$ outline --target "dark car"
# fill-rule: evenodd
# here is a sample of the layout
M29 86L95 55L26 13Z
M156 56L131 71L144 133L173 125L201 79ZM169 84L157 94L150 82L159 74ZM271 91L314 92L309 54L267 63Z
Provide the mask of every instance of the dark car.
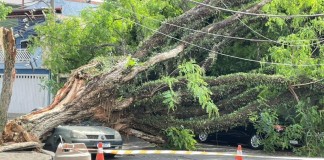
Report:
M88 149L97 149L97 144L100 142L104 143L103 144L103 148L106 149L121 149L123 144L123 141L121 136L119 132L111 128L100 126L59 126L54 129L53 134L49 137L45 143L48 146L55 152L57 147L61 141L60 136L61 136L64 143L84 143ZM113 156L115 155L110 155Z
M258 135L256 130L251 123L247 126L241 126L230 129L227 131L218 132L209 134L205 133L207 132L202 132L197 135L197 139L201 142L205 142L209 141L219 143L226 142L232 144L245 144L249 146L250 148L254 149L258 149L262 148L261 141L262 136ZM274 128L277 132L281 132L284 131L284 127L280 125L275 125Z

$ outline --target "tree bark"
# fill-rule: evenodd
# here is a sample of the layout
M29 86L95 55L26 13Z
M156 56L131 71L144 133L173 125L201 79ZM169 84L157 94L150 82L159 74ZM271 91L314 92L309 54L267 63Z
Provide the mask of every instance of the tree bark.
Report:
M130 68L127 65L127 60L122 61L115 66L110 72L88 79L87 75L83 72L88 68L97 66L97 63L87 65L75 70L72 76L62 89L57 94L52 104L46 108L27 115L19 119L12 120L7 124L4 132L5 136L3 138L6 142L11 141L19 142L32 141L37 141L39 137L40 137L55 127L67 121L91 117L97 111L101 112L101 110L97 108L100 107L100 100L104 100L110 112L121 110L119 107L127 107L134 102L133 101L132 97L118 104L116 100L118 98L116 94L119 86L129 82L139 73L144 71L157 63L159 63L169 59L175 57L182 52L183 46L180 45L172 50L162 53L150 58L150 59L141 65ZM85 84L86 79L91 81ZM118 120L115 118L109 122L113 123L113 120Z
M16 55L15 40L12 29L10 29L0 28L0 50L2 50L5 56L4 57L5 66L3 78L1 95L0 100L0 140L2 140L2 133L6 124L7 120L7 114L9 106L11 99L13 83L15 78L15 61ZM0 141L1 145L2 141Z
M22 143L17 143L9 144L2 146L0 146L0 152L13 151L17 150L28 149L41 148L41 145L39 143L35 142L24 142Z
M150 50L167 44L166 42L169 37L167 37L163 34L169 35L172 33L177 32L177 30L181 30L178 26L188 27L189 25L191 29L201 30L202 26L203 25L207 25L209 24L205 22L209 19L212 18L219 13L218 11L210 7L202 5L198 5L181 15L169 21L161 26L157 33L156 33L148 40L143 43L140 48L135 54L134 57L139 58L144 58L150 55ZM236 6L243 5L252 1L248 0L242 0L240 1L230 0L228 5L231 6ZM210 5L216 5L214 6L220 5L222 4L222 0L205 0L203 3ZM190 38L191 36L187 37Z

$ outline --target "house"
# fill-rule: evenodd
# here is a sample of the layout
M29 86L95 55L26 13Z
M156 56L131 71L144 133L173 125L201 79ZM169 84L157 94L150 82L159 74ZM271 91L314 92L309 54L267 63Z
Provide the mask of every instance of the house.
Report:
M30 3L23 5L19 3L19 0L7 0L11 5L18 6L20 9L14 9L13 12L8 15L7 20L0 22L0 26L9 27L13 28L16 41L17 54L15 67L16 69L16 78L13 87L13 93L8 111L9 117L31 112L34 108L40 108L49 105L52 99L52 96L48 87L45 87L45 82L51 79L51 72L42 66L42 52L39 48L35 53L31 54L27 51L28 42L28 38L36 34L34 30L35 25L43 23L46 19L45 13L47 10L48 4L43 1L23 0ZM93 7L99 4L100 0L96 0L96 3L83 1L82 2L74 0L55 0L55 12L64 16L78 16L81 10L87 7ZM3 51L0 50L0 89L2 88L2 84L4 69L4 56Z
M13 28L16 41L16 45L17 51L15 67L16 69L16 78L13 85L13 92L8 112L10 118L14 113L14 115L28 113L34 109L46 106L51 103L51 94L49 89L44 86L46 81L50 79L50 70L43 68L41 56L42 52L39 48L34 54L30 54L27 49L29 36L35 35L34 26L41 23L45 21L44 9L36 9L32 10L28 9L14 9L12 13L9 14L6 21L2 23L10 22L11 27ZM2 87L2 82L4 70L4 55L3 51L0 51L0 90ZM56 9L58 13L62 9Z

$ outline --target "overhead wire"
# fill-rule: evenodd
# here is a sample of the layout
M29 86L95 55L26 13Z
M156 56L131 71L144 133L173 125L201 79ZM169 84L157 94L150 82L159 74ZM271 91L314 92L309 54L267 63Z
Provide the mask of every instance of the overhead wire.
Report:
M244 22L239 18L237 18L241 23L253 32L258 35L265 39L270 41L271 42L279 44L283 44L282 42L271 39L258 32ZM308 39L306 40L294 40L284 41L287 42L293 42L308 41L315 41L320 39ZM228 8L228 6L223 2L225 1L221 0L221 2L226 8L227 10ZM317 44L319 42L316 42L314 43L308 44L310 45ZM287 44L284 45L291 46L297 46L295 45ZM320 42L324 42L323 38L321 41L318 41ZM304 45L297 45L298 46L306 46Z
M263 38L264 38L269 41L272 42L276 43L281 44L280 42L273 40L265 36L253 29L251 29L253 28L249 26L239 18L237 18L242 24L256 34L262 37ZM221 2L226 8L227 10L228 8L228 6L222 1L224 0L221 0Z
M283 15L267 14L256 13L248 12L238 11L224 8L220 7L213 6L205 3L199 2L192 0L185 0L190 2L206 6L219 10L228 12L232 12L232 13L248 15L253 16L268 17L272 17L287 18L304 17L315 17L324 16L324 14L320 13L321 14L308 14L302 15L304 14L287 15Z
M250 29L252 31L266 39L258 39L248 38L233 36L217 34L193 29L177 25L172 23L164 22L162 21L151 17L145 16L139 13L135 13L145 18L147 18L160 23L165 24L179 28L192 31L195 32L202 33L215 36L216 37L220 37L232 39L249 41L254 42L269 42L278 44L282 45L291 46L297 46L295 47L302 46L308 46L312 45L317 44L320 42L324 42L324 39L321 39L320 41L311 43L309 44L302 44L304 45L298 44L287 44L279 41L273 40L264 36L253 29L247 25L241 20L239 19L242 23L244 25ZM303 40L297 40L285 41L288 42L297 42L312 41L319 40L319 39L307 39ZM112 4L119 8L128 12L136 14L134 13L136 12L127 9L121 6L118 6L112 3L110 4Z
M231 55L229 55L214 51L209 49L195 44L169 35L154 29L148 27L139 23L128 19L122 16L116 14L109 11L107 12L109 12L116 16L120 17L120 18L128 21L140 26L149 30L153 32L158 33L165 36L183 43L191 45L196 47L199 48L203 49L210 52L213 52L220 55L236 59L247 61L254 62L262 64L277 65L291 66L298 67L310 67L319 66L323 66L324 64L313 64L307 65L309 64L303 64L299 65L287 63L281 63L273 62L261 61L250 59L239 57Z

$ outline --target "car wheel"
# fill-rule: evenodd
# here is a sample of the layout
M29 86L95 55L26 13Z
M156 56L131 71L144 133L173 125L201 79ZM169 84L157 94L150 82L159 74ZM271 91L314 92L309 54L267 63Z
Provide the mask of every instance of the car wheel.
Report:
M198 137L198 138L200 142L204 142L207 141L208 137L208 134L204 132L203 132L199 134Z
M252 135L250 139L250 140L249 144L252 149L260 149L261 147L261 140L260 136L256 135Z

